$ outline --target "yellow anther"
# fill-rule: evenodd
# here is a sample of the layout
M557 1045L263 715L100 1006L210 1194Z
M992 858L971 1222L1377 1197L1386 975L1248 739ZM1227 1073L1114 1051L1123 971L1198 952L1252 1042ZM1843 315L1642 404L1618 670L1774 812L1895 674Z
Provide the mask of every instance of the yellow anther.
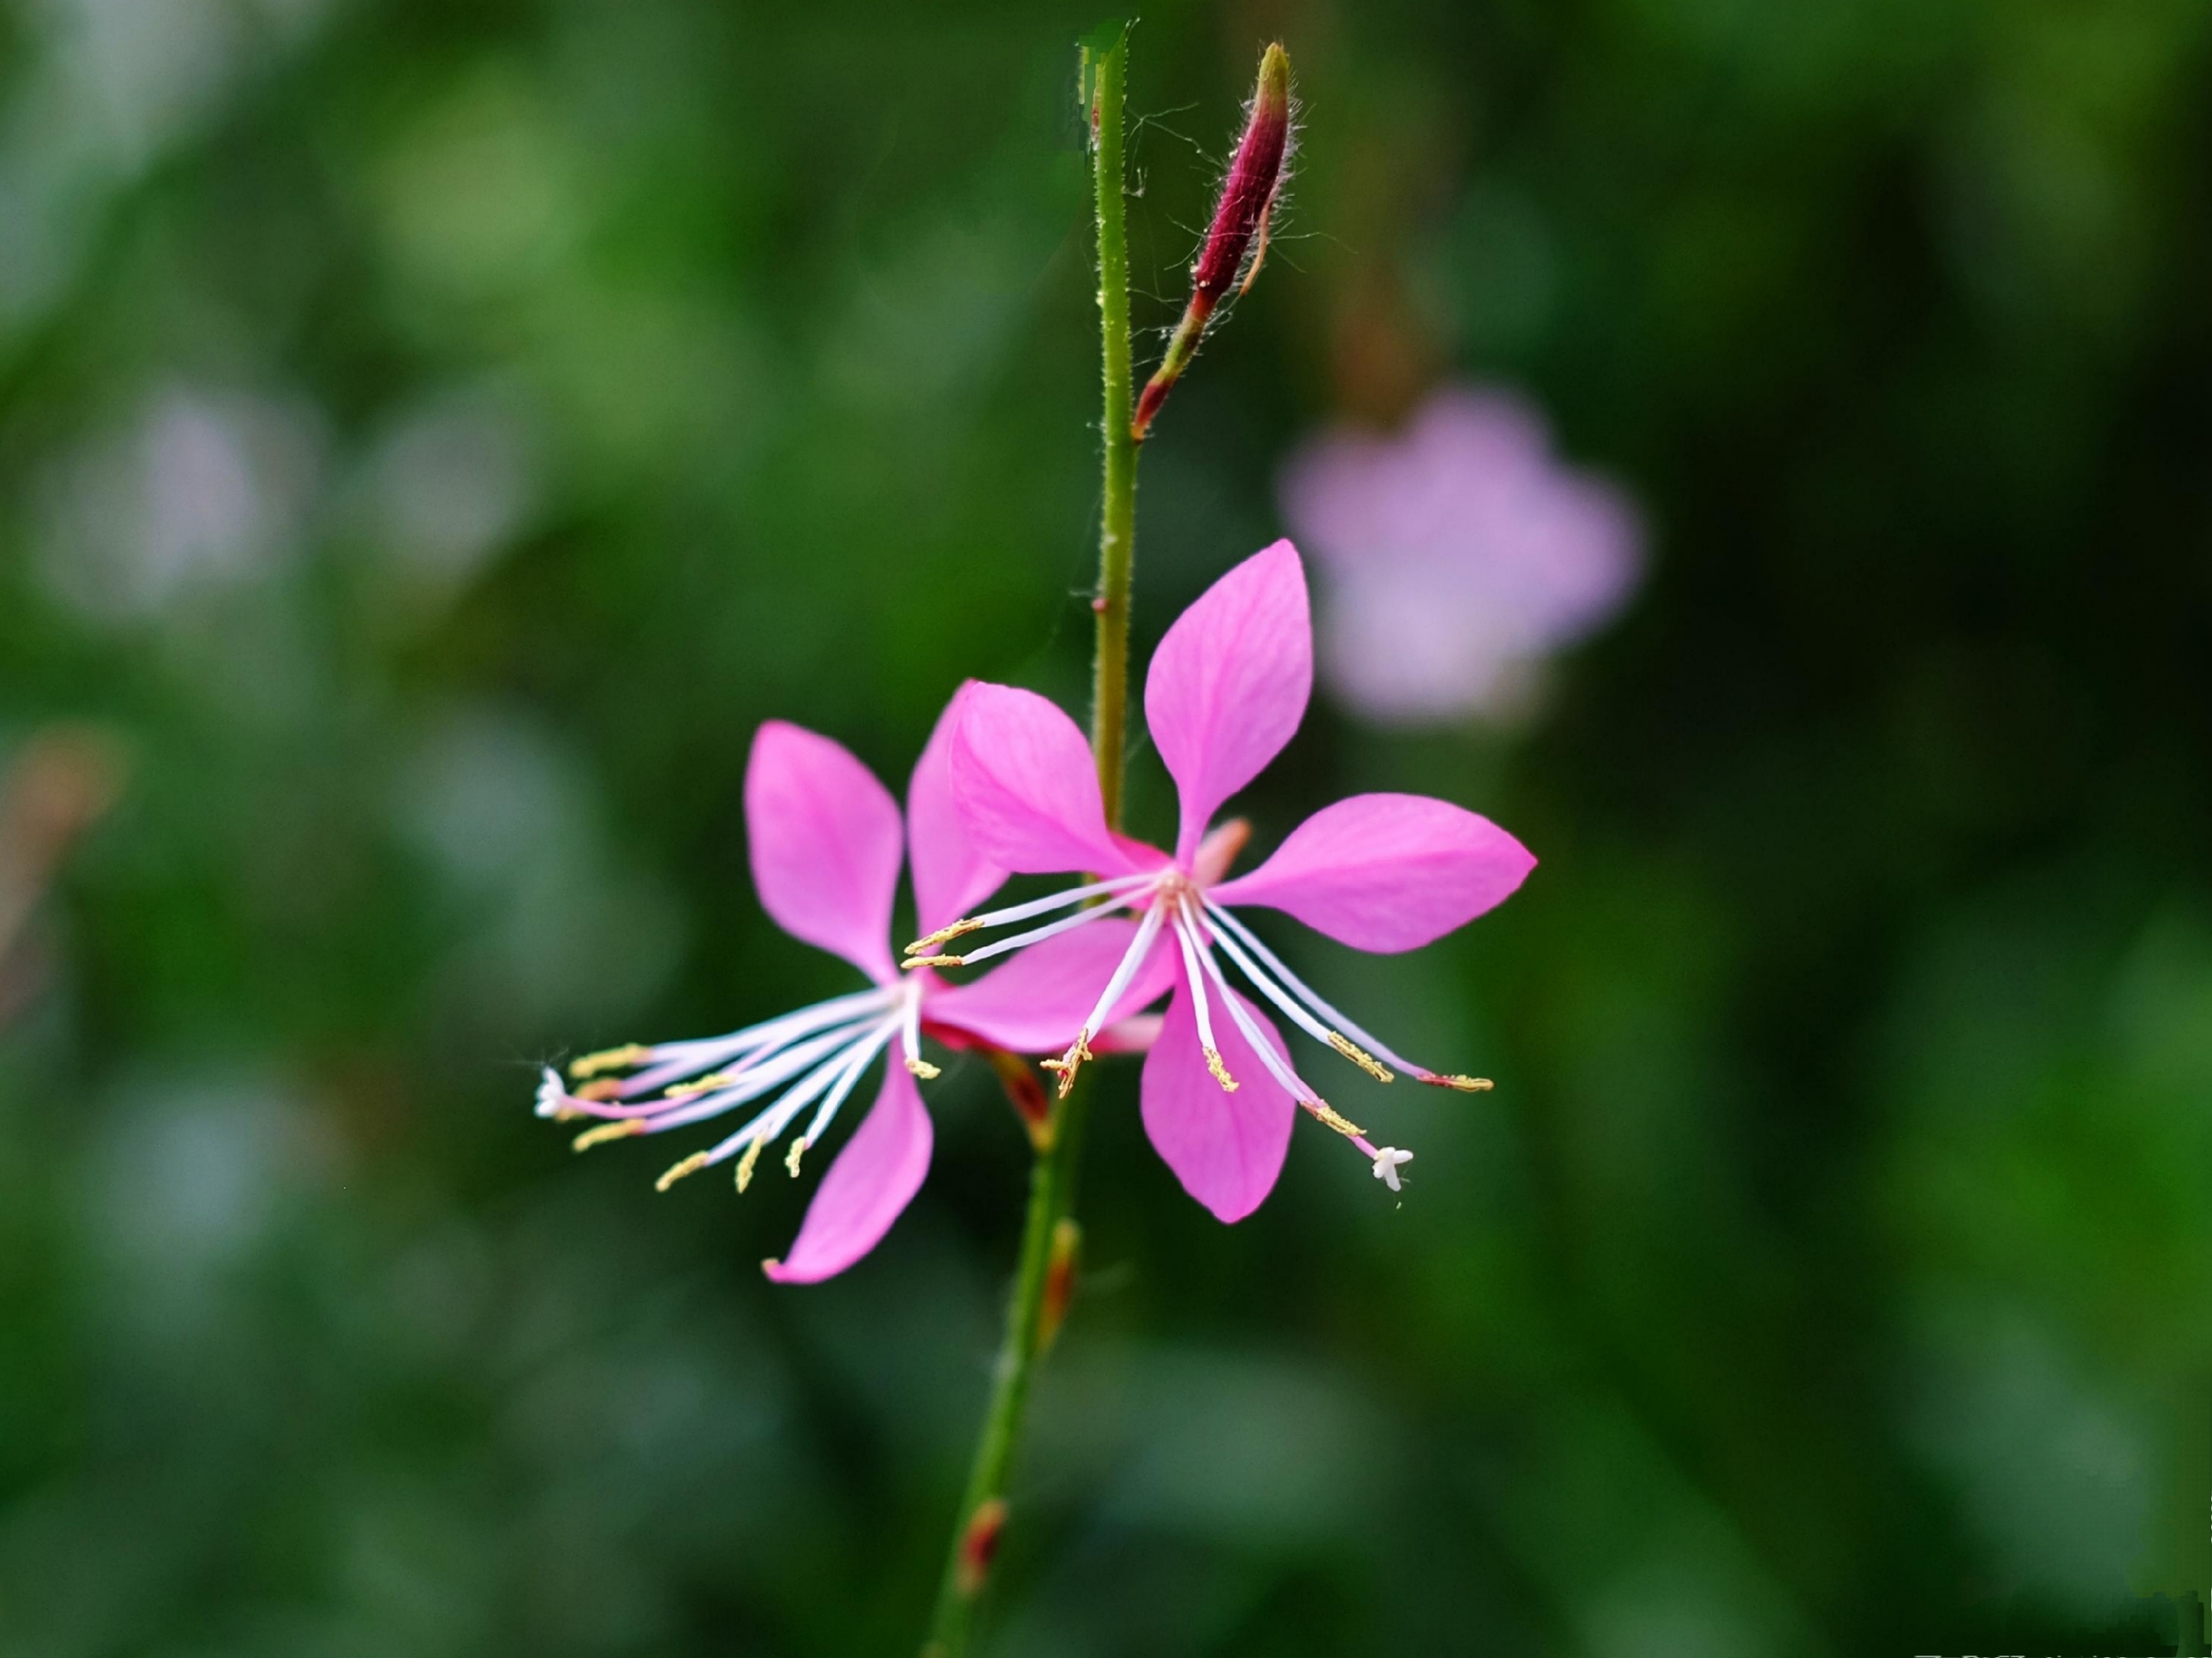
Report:
M965 965L965 958L957 955L939 955L908 957L900 964L903 969L908 970L923 968L957 967Z
M762 1151L767 1142L767 1136L759 1133L749 1143L737 1166L735 1178L737 1191L741 1193L747 1189Z
M1325 1126L1348 1138L1364 1135L1364 1130L1340 1114L1325 1102L1316 1099L1300 1102L1309 1112Z
M1077 1072L1083 1063L1096 1057L1087 1045L1091 1033L1087 1028L1079 1031L1073 1043L1060 1058L1039 1060L1042 1068L1054 1072L1058 1078L1056 1096L1064 1100L1072 1090Z
M940 1068L917 1057L907 1057L904 1062L907 1069L915 1076L922 1079L932 1079L942 1074Z
M1463 1075L1423 1072L1419 1078L1424 1083L1463 1092L1487 1091L1495 1086L1491 1079Z
M709 1157L706 1152L696 1152L673 1165L659 1177L655 1184L657 1192L665 1193L678 1181L697 1172L708 1164Z
M1209 1072L1226 1093L1237 1091L1239 1085L1228 1071L1218 1052L1209 1046L1203 1050Z
M580 1152L596 1145L646 1133L646 1124L643 1119L631 1118L602 1123L577 1135L572 1143L574 1151Z
M1337 1032L1331 1030L1327 1035L1328 1042L1332 1048L1381 1082L1387 1084L1394 1080L1394 1074L1370 1054Z
M671 1085L664 1090L663 1097L671 1100L678 1100L694 1096L717 1090L737 1079L739 1072L733 1069L718 1072L685 1082Z
M575 1090L574 1096L577 1099L597 1102L611 1101L620 1097L621 1084L612 1079L601 1079L588 1083Z
M652 1057L652 1049L633 1043L585 1055L571 1062L569 1071L571 1078L580 1080L601 1072L641 1065Z
M793 1141L785 1160L787 1168L791 1176L795 1179L799 1175L801 1159L809 1145L807 1139L802 1135Z
M914 955L933 950L938 946L953 938L980 929L983 923L973 919L963 919L911 943L905 946L904 954Z

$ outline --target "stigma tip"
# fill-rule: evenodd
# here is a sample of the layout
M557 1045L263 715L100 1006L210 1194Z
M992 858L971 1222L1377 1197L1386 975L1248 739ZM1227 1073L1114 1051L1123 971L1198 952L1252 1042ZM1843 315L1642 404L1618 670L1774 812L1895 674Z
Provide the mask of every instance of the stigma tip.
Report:
M1372 1165L1373 1177L1383 1181L1395 1193L1401 1189L1398 1169L1413 1159L1413 1151L1384 1145L1376 1151Z

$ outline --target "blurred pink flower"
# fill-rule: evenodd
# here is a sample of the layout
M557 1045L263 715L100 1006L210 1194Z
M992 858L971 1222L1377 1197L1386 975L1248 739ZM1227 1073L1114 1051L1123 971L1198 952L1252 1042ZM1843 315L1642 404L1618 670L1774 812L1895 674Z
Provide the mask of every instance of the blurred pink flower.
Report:
M896 1043L904 1063L889 1065L876 1103L823 1176L787 1260L763 1263L769 1277L784 1282L815 1282L842 1272L875 1247L917 1191L930 1162L933 1132L915 1083L939 1074L921 1054L924 1033L949 1045L1035 1054L1058 1052L1093 1005L1093 989L1123 956L1136 926L1126 920L1062 939L985 977L956 987L927 971L901 975L888 944L903 846L910 847L916 903L922 927L941 925L994 891L1007 877L975 848L954 810L946 765L949 708L913 774L903 831L897 803L859 760L835 741L778 720L759 728L748 764L744 795L750 863L762 906L787 933L852 962L872 987L719 1037L618 1048L574 1061L569 1087L552 1068L544 1071L536 1107L541 1117L602 1120L578 1137L578 1146L690 1126L773 1094L775 1100L711 1149L686 1157L661 1176L659 1187L734 1157L742 1192L763 1151L813 1109L785 1158L793 1177L878 1054Z
M1522 399L1499 392L1454 387L1437 392L1395 437L1338 428L1299 448L1284 468L1279 488L1283 513L1294 536L1316 556L1326 577L1319 639L1323 671L1346 704L1377 722L1406 723L1476 715L1507 720L1523 709L1547 655L1594 631L1620 610L1638 584L1643 564L1642 530L1632 503L1619 489L1556 459L1543 416Z
M1275 1183L1299 1106L1351 1139L1394 1191L1410 1153L1371 1144L1298 1075L1271 1022L1231 986L1216 951L1295 1025L1383 1082L1393 1066L1427 1083L1469 1090L1488 1083L1437 1072L1402 1059L1307 987L1231 911L1240 905L1273 907L1358 950L1397 953L1429 943L1498 904L1519 886L1535 860L1511 835L1472 811L1427 797L1375 793L1343 799L1308 818L1255 871L1224 879L1247 832L1241 822L1212 826L1218 809L1263 769L1297 731L1310 694L1313 655L1306 587L1297 550L1282 540L1231 569L1176 622L1153 655L1145 695L1150 734L1177 788L1182 821L1172 855L1109 830L1089 745L1069 717L1042 696L1000 685L971 683L956 701L950 768L955 801L975 846L995 864L1018 873L1097 872L1100 878L1049 897L947 925L908 948L917 968L962 964L1030 945L1048 949L1108 925L1124 909L1141 917L1117 964L1095 979L1096 1002L1055 1068L1064 1093L1112 1011L1174 984L1173 999L1143 1069L1141 1115L1153 1145L1193 1196L1225 1223L1254 1211ZM1029 920L1060 908L1072 914L957 957L922 954L974 931Z

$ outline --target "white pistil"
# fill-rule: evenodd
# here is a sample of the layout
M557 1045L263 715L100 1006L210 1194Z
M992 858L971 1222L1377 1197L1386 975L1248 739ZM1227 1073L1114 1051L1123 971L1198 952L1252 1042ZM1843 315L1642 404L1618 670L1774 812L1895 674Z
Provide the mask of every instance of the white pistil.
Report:
M1147 872L1080 885L1041 898L957 921L907 945L904 953L910 956L929 953L940 944L968 932L1006 925L1099 896L1127 891L1157 878L1157 872Z
M1392 1192L1396 1193L1401 1189L1398 1169L1413 1159L1414 1154L1410 1151L1383 1145L1376 1151L1372 1165L1374 1177L1385 1182Z
M1173 923L1184 965L1198 1034L1209 1072L1226 1092L1235 1092L1238 1085L1223 1061L1215 1040L1205 981L1206 975L1200 965L1200 950L1190 924L1178 902Z

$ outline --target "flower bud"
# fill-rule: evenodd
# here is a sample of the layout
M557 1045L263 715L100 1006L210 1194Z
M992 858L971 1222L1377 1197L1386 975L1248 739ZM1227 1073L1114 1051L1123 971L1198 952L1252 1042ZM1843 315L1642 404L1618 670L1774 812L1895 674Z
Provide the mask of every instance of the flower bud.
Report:
M1040 1312L1036 1348L1040 1355L1049 1351L1065 1321L1074 1296L1082 1235L1079 1224L1065 1215L1055 1223Z
M994 1046L978 1045L1000 1080L1009 1102L1030 1139L1034 1151L1041 1156L1051 1150L1054 1127L1051 1102L1042 1084L1024 1058Z
M1005 1500L994 1497L977 1505L963 1530L959 1550L957 1578L960 1593L970 1600L980 1593L988 1579L1008 1512Z
M1266 48L1245 127L1224 183L1199 258L1192 268L1192 294L1160 366L1140 394L1132 423L1132 435L1140 442L1166 397L1195 352L1217 307L1243 276L1239 293L1250 285L1264 259L1269 220L1281 185L1291 146L1291 107L1289 60L1279 42Z
M1291 131L1288 58L1280 44L1269 45L1262 59L1248 122L1225 180L1200 258L1193 270L1194 298L1212 306L1218 302L1236 280L1256 234L1261 235L1283 174Z

